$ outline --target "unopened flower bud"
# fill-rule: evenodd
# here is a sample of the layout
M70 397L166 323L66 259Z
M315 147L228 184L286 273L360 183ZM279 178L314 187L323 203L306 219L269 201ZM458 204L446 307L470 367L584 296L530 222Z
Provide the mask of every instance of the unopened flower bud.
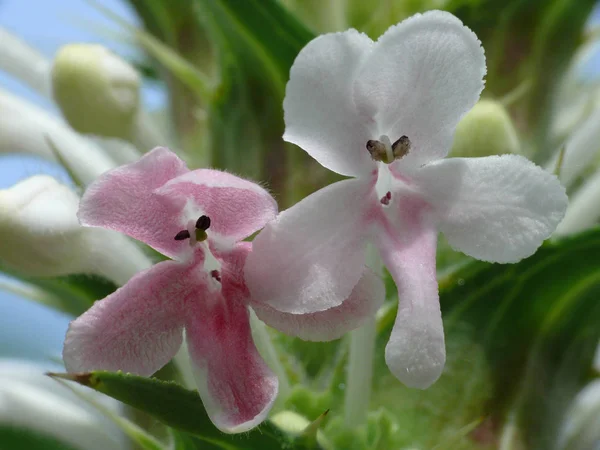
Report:
M519 140L510 116L502 104L492 100L481 100L462 118L457 127L451 152L451 156L458 157L477 157L513 153L519 153Z
M123 284L135 273L150 266L150 261L136 245L118 233L101 229L85 228L80 225L76 216L80 198L70 189L49 176L37 175L22 181L9 189L0 191L0 260L17 271L34 276L58 276L76 273L95 273L103 276L118 284Z
M102 46L87 44L72 44L61 48L55 58L52 73L52 83L54 99L60 107L64 116L73 128L79 132L129 140L132 136L139 108L140 92L140 76L131 65Z
M559 434L558 444L557 448L561 450L586 450L596 448L600 440L600 380L596 380L591 382L583 389L578 394L573 401L567 413Z

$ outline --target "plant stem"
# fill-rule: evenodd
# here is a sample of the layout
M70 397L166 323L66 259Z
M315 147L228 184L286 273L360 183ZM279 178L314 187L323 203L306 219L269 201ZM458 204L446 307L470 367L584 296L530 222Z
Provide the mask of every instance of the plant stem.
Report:
M350 333L350 348L345 397L345 427L350 428L366 424L370 401L372 385L373 363L376 335L376 320L373 316L360 328ZM375 247L369 244L366 253L367 264L376 274L380 275L382 271L382 262Z

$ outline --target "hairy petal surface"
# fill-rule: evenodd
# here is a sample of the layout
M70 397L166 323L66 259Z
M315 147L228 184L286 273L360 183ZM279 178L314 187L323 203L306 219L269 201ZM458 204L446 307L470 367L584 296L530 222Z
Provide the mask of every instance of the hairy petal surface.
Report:
M352 99L352 85L354 77L361 63L368 54L373 44L372 39L354 29L345 32L322 35L314 39L301 50L292 67L284 101L284 116L286 125L284 139L301 147L326 168L343 175L352 176L368 173L373 164L365 147L366 142L370 139L379 138L371 133L373 124L368 117L359 117Z
M483 77L486 71L484 52L475 34L450 13L439 11L431 11L421 15L417 14L390 28L376 42L370 55L363 62L354 86L354 101L361 113L379 124L379 133L388 135L392 142L404 135L408 136L412 144L412 149L408 155L394 164L417 166L445 156L450 149L455 128L463 115L471 109L478 100L484 86Z
M251 303L253 309L261 320L270 326L286 334L308 341L328 341L340 338L348 332L361 326L367 319L375 314L385 299L385 287L381 279L370 270L366 269L350 295L341 305L319 312L303 314L294 314L281 312L269 306L256 301Z
M436 255L437 231L429 215L428 206L418 198L404 197L390 207L389 221L381 221L385 224L376 241L383 261L393 278L398 289L399 303L397 317L385 353L386 362L391 372L407 386L424 389L434 383L442 373L445 363L445 341L439 301L438 286L436 275Z
M205 302L196 302L188 313L186 324L186 337L198 390L208 414L215 425L222 431L228 433L240 433L251 429L266 419L268 413L276 397L278 388L278 380L259 354L252 339L248 311L241 298L224 298L216 293Z
M245 267L245 278L252 297L282 312L297 314L311 313L339 306L350 294L363 273L364 261L364 241L369 220L368 209L375 199L371 181L353 179L335 183L316 192L282 213L273 221L269 223L253 242L253 250L248 257Z
M146 154L139 161L119 167L105 173L89 186L82 198L78 215L82 225L101 227L118 231L144 242L169 257L176 257L188 249L189 245L184 241L175 241L173 236L186 227L186 222L181 222L180 214L174 215L153 191L173 178L188 172L184 162L168 149L159 147Z
M194 262L187 264L171 261L162 262L136 275L125 285L104 299L98 301L83 315L71 322L66 337L63 352L63 358L68 372L79 372L95 370L121 370L144 376L150 376L166 364L176 353L182 342L182 331L185 319L189 314L189 302L196 301L205 293L204 274L198 267L202 262L201 254Z
M207 169L198 169L173 179L155 192L161 199L171 216L180 217L183 222L204 214L210 217L211 221L210 229L211 235L217 235L231 241L237 241L245 238L261 228L277 214L277 204L271 195L264 189L255 183L224 172Z
M502 155L482 158L453 158L426 165L414 174L414 180L424 197L433 207L438 220L440 229L454 248L480 260L505 263L516 262L533 254L545 239L550 236L564 216L568 202L565 190L556 177L537 166L522 156L514 155Z

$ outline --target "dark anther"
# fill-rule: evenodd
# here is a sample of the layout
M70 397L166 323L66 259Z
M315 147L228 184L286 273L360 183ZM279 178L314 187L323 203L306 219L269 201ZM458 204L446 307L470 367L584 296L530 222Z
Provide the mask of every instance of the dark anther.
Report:
M390 201L392 196L390 191L389 191L380 199L381 204L385 205L389 205Z
M219 282L221 282L221 275L219 271L217 270L212 270L210 273L210 274L213 278Z
M376 161L386 161L387 157L385 146L383 143L377 140L369 140L366 144L366 148L369 152L372 159Z
M190 238L190 234L189 231L185 230L181 230L183 231L178 232L175 237L175 240L179 241L183 240L188 239Z
M400 159L410 152L411 146L411 141L407 136L403 135L396 141L392 145L392 151L395 159Z
M211 225L211 221L209 217L205 215L201 215L198 219L195 226L198 229L206 231L210 226Z

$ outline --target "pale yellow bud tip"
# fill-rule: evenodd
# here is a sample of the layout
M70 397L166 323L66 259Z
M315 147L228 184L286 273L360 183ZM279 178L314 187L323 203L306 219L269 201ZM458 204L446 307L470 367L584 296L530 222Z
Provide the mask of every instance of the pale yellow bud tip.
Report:
M130 139L138 112L140 96L140 76L130 64L100 45L84 44L71 44L61 48L55 58L52 70L52 85L54 98L66 119L75 130L83 133L115 138Z
M512 121L507 111L501 103L491 100L480 100L463 118L457 127L452 148L450 155L456 157L478 157L521 152L518 137Z

